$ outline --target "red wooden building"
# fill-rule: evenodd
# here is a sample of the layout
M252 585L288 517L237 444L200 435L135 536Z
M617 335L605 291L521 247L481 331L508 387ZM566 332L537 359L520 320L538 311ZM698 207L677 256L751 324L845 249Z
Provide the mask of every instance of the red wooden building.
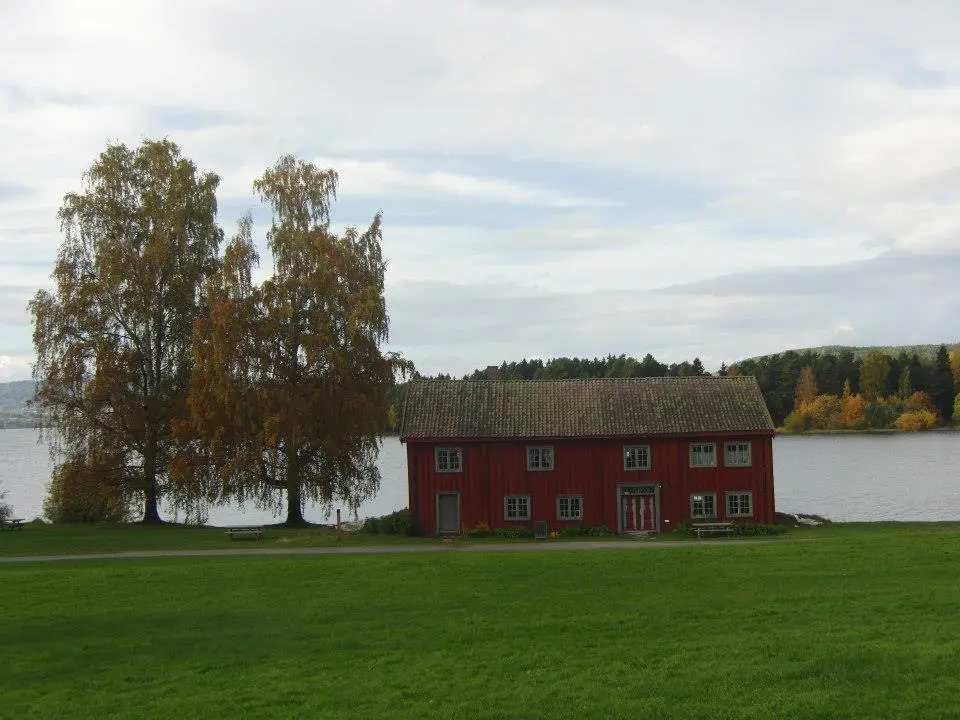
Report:
M409 503L423 533L461 533L483 522L492 527L545 523L551 531L572 523L606 526L618 532L668 532L681 521L740 521L771 524L774 520L773 446L774 426L754 377L688 377L684 378L621 378L578 380L424 380L412 382L400 422L400 440L407 446Z

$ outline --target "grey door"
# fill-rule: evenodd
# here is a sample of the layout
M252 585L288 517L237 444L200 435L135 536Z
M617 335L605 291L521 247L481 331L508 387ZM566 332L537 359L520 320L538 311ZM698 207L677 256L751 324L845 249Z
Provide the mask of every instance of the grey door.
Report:
M457 533L459 528L459 497L457 493L439 493L437 502L438 512L438 528L439 532L448 533Z

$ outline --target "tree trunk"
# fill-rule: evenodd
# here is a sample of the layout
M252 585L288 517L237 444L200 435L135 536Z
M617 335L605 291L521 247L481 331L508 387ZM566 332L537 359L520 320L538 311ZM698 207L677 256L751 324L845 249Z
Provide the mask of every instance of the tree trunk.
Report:
M159 524L163 523L158 511L158 495L155 480L148 485L145 491L144 514L142 522L145 524Z
M287 476L286 481L287 503L287 516L284 525L291 527L302 527L308 525L303 516L302 510L299 465L295 450L287 456Z
M159 524L163 522L158 511L157 470L156 464L157 446L157 434L155 428L151 427L147 431L147 440L144 455L144 505L143 524Z

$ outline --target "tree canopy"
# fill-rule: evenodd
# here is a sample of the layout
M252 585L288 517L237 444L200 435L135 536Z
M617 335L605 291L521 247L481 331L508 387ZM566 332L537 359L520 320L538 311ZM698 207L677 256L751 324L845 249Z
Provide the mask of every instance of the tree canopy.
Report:
M169 140L146 140L134 151L121 144L110 144L85 174L82 192L66 194L59 215L64 236L53 273L54 291L38 291L30 304L36 359L33 373L38 386L34 403L51 434L51 452L58 463L51 495L73 509L93 493L110 498L111 507L141 499L143 522L159 522L158 501L172 491L167 470L174 451L171 435L172 420L185 414L192 364L192 325L205 312L202 291L205 280L215 272L222 233L216 222L218 175L202 172ZM188 498L174 497L174 501L189 504Z

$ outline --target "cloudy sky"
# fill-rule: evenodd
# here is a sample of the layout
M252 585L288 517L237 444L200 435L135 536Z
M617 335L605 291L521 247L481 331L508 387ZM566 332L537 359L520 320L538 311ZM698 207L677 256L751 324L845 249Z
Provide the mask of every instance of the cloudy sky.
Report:
M0 380L27 378L32 354L27 299L48 280L59 241L56 210L107 142L169 136L203 169L221 174L221 222L229 236L242 212L253 208L261 241L265 216L252 194L251 181L286 151L340 171L337 223L363 226L379 208L384 214L392 349L400 350L424 372L464 372L507 358L651 353L667 363L700 356L709 370L743 357L806 345L956 342L960 335L960 5L949 1L712 2L373 0L334 2L228 0L4 0L0 5Z

